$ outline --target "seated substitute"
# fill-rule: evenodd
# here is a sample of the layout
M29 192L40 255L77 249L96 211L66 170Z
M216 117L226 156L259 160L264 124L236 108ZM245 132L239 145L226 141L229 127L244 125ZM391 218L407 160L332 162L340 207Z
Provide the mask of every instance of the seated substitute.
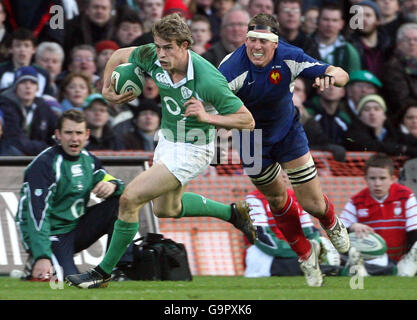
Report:
M389 156L380 153L372 156L367 160L365 168L365 179L368 186L352 197L341 214L341 220L348 229L361 237L373 232L377 233L385 240L387 247L387 255L365 262L366 273L373 275L380 274L394 274L396 269L391 266L396 264L399 276L414 276L417 271L417 204L413 191L407 187L397 183L394 173L394 165L392 160ZM351 265L363 264L363 260L360 255L349 252L349 257L352 261ZM355 246L350 249L355 251Z
M124 189L124 183L107 173L101 165L100 160L83 148L90 135L84 114L77 110L68 110L60 116L55 134L60 144L46 149L28 165L24 173L24 183L20 192L20 197L16 221L24 248L33 260L31 271L31 279L46 280L52 276L52 265L56 273L58 280L63 281L64 276L78 272L73 259L74 254L87 248L104 235L109 234L109 243L113 230L113 225L117 218L119 198ZM91 193L104 200L98 204L87 207Z

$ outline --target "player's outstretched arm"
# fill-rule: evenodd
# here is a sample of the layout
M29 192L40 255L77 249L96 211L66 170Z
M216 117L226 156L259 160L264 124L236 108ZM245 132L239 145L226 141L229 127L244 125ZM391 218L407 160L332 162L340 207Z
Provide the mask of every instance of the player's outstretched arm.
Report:
M195 116L198 121L210 124L220 128L231 129L248 129L253 130L255 127L255 122L252 115L249 111L244 105L238 110L235 113L226 115L214 114L210 114L206 112L203 105L200 101L193 97L185 103L186 108L185 115L186 117L191 116Z
M349 81L349 77L348 73L344 70L342 68L333 66L329 66L326 70L324 75L315 78L315 83L312 85L317 88L318 88L322 91L326 88L327 88L334 85L334 86L341 87L345 86L348 82Z
M116 50L112 55L108 61L105 68L103 75L103 79L104 81L103 85L102 94L104 98L113 103L117 104L121 104L130 101L134 100L136 98L135 94L131 91L125 93L120 95L115 92L114 87L114 83L111 82L111 75L115 68L119 65L128 62L129 57L132 52L136 47L129 47Z

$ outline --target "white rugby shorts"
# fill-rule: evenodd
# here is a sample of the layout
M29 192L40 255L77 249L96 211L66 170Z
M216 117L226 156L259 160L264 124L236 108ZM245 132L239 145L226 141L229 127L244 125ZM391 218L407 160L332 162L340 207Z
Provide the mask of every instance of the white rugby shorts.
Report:
M197 145L189 143L177 142L171 142L164 138L162 134L159 134L159 140L156 148L154 152L153 163L161 161L180 182L184 186L191 180L195 178L205 171L210 164L214 156L214 141L206 145Z

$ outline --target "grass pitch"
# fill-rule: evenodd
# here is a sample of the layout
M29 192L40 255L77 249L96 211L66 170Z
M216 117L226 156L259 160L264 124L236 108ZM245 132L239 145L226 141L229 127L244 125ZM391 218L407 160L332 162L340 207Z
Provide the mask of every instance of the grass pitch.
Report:
M312 288L307 286L303 277L286 277L252 278L221 276L195 276L191 282L175 281L137 281L111 282L108 288L87 290L69 287L65 283L62 289L58 288L52 289L49 283L28 282L6 277L0 277L0 300L7 300L417 300L417 277L405 278L390 276L385 277L381 276L363 278L363 284L356 279L348 277L326 277L324 286L319 288Z

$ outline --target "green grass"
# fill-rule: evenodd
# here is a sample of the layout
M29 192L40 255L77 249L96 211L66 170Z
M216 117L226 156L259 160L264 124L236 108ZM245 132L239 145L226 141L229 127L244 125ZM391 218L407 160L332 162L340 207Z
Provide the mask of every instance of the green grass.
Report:
M303 277L278 277L249 279L241 277L213 276L195 276L192 282L150 281L111 282L108 288L104 289L84 290L64 285L64 289L51 289L49 283L26 282L6 277L0 277L0 300L6 300L10 299L17 300L149 300L276 300L281 299L300 300L417 300L417 278L381 277L383 276L364 278L363 289L350 289L351 277L325 277L325 285L320 288L311 288L306 285Z

